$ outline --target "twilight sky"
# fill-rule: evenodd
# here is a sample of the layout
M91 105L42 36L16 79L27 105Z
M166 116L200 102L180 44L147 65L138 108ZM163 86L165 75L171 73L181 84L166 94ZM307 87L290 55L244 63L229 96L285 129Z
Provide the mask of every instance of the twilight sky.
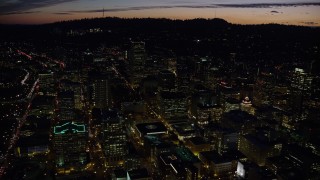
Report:
M277 23L284 24L289 24L313 26L320 26L320 0L0 0L0 23L13 24L35 24L48 23L58 21L85 18L102 17L104 8L104 16L129 17L148 17L161 18L182 19L205 18L222 18L232 23L247 24Z

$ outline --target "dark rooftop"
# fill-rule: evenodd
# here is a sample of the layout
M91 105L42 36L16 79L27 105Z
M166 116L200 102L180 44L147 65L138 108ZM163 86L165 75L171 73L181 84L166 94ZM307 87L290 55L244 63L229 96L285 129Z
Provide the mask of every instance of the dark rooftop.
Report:
M140 168L142 169L137 169L128 171L128 176L129 174L130 179L134 180L135 179L150 178L150 176L146 168Z
M229 162L232 160L232 159L224 157L219 154L217 153L219 152L213 151L202 151L204 152L200 152L199 155L205 158L206 160L214 162L216 164L224 163Z
M127 172L125 170L121 169L117 169L115 170L114 171L115 177L118 178L126 178L127 176Z
M162 134L166 133L167 129L162 122L154 122L152 123L145 123L137 124L136 127L142 136L143 135L160 134Z
M200 145L207 144L207 143L203 137L191 137L190 139L189 137L189 141L193 144L196 145Z
M175 99L184 98L186 97L184 93L182 92L177 92L165 91L161 91L160 94L162 98L167 99Z

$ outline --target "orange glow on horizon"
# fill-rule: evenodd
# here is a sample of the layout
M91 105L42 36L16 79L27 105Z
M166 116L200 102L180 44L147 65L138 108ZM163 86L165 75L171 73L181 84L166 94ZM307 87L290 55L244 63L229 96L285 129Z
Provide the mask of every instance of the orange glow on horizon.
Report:
M320 11L318 7L311 7L305 6L298 9L288 7L284 7L280 9L268 8L220 8L216 9L210 8L180 8L158 9L135 10L114 12L104 12L105 17L135 18L157 18L180 19L184 20L188 19L203 18L208 19L217 18L221 18L233 24L266 24L273 23L282 24L316 26L320 26ZM102 12L96 13L83 13L57 14L45 12L47 13L29 14L1 15L0 18L0 23L5 24L41 24L78 19L102 17Z

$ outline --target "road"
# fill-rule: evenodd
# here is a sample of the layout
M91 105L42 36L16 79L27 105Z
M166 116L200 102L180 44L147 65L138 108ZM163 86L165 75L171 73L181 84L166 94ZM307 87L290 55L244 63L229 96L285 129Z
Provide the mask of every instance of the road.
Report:
M37 95L37 93L36 91L35 93L33 89L32 92L34 92L31 98L28 101L28 105L26 110L24 114L19 120L18 126L15 132L13 132L12 137L10 140L10 144L8 148L4 157L4 162L0 168L0 179L6 172L6 170L11 161L13 157L13 149L15 146L17 141L18 141L20 134L20 130L22 126L23 126L26 121L27 116L29 115L31 104L33 100ZM38 81L39 80L35 81L38 82ZM32 87L35 88L35 86Z

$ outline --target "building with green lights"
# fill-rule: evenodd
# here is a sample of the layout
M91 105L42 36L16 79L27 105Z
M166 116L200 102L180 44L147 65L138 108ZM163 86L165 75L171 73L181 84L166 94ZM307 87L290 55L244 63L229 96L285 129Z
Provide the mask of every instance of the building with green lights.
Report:
M59 124L54 127L54 139L53 137L55 155L56 167L59 168L73 170L81 169L87 160L86 148L87 134L86 126L81 123L77 123L70 121L66 122L57 123Z

